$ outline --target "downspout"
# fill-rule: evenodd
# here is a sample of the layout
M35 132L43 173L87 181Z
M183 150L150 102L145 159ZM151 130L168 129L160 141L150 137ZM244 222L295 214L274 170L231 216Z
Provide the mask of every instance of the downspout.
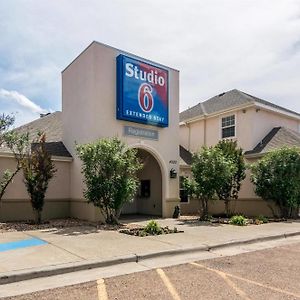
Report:
M190 152L190 147L191 147L190 143L191 139L191 132L190 125L188 122L186 125L188 128L188 149Z
M202 111L203 111L203 119L204 123L203 130L203 145L206 146L207 144L207 128L206 123L207 113L205 108L203 104L204 103L200 103Z
M204 132L203 137L204 135L203 140L204 145L205 147L207 143L206 140L207 140L206 135L206 114L204 117Z

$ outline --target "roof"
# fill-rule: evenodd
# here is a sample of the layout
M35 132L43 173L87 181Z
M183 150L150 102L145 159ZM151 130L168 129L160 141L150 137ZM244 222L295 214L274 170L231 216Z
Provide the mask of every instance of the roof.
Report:
M299 117L300 117L300 114L296 112L267 101L235 89L224 93L222 93L196 105L180 113L180 120L181 122L198 117L211 114L220 112L228 109L237 107L242 105L253 104L257 103L268 106L272 108L279 109L287 113L291 113Z
M46 148L52 156L67 157L71 157L71 155L66 148L62 141L62 113L58 111L53 113L49 114L31 122L21 126L14 129L13 130L21 134L29 132L29 139L31 142L34 141L38 133L42 132L46 134ZM3 145L0 149L1 152L10 153L10 149L9 149Z
M245 155L258 154L263 154L279 148L285 147L300 147L300 133L297 132L293 130L283 127L275 127L263 138L261 142L256 145L253 150L247 151L246 150Z
M181 160L182 158L183 164L191 165L192 161L192 153L187 150L187 149L180 145L179 148L179 152Z
M46 138L47 142L57 142L62 141L62 112L58 111L56 111L56 112L48 114L42 117L31 122L16 128L13 130L19 133L24 133L28 132L29 133L29 137L30 141L35 139L38 132L43 132L46 134Z

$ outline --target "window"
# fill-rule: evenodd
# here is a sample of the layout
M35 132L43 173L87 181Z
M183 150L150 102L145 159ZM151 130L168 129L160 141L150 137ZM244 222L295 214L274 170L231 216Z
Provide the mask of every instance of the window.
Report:
M183 203L188 203L189 201L188 193L186 189L185 189L183 185L184 179L187 177L183 176L180 176L180 202Z
M141 180L141 190L140 197L145 198L149 198L150 196L150 189L151 191L150 186L151 188L150 180Z
M235 115L230 115L232 116L223 117L222 120L222 138L226 138L235 137Z

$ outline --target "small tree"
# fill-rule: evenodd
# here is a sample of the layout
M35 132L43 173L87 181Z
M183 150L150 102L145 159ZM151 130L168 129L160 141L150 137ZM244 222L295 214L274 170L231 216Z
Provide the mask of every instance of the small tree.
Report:
M22 161L27 152L29 142L28 133L24 134L17 133L16 131L8 131L11 126L13 125L15 120L13 116L6 115L2 114L0 117L0 147L3 145L7 147L13 154L16 161L16 165L14 170L4 170L0 178L0 203L2 199L8 186L13 180L13 179L20 170L21 169Z
M77 152L79 157L82 161L82 172L84 176L84 182L86 186L84 191L84 195L88 202L99 208L101 212L105 217L106 223L118 223L118 219L124 204L133 200L139 184L137 173L143 166L137 157L137 150L129 148L117 138L105 138L92 143L77 146Z
M193 179L185 179L185 186L192 197L199 199L201 207L201 211L200 218L204 220L208 219L208 203L218 191L222 188L224 181L228 182L232 177L234 169L234 166L231 160L225 158L225 157L220 149L216 147L203 147L198 153L193 154L192 171Z
M1 115L0 116L0 146L2 146L2 145L5 141L4 137L4 133L13 125L15 120L13 116L3 114Z
M54 175L56 171L54 164L51 159L51 155L47 151L45 146L46 140L45 134L39 134L39 138L37 142L32 144L31 151L22 161L22 165L24 176L24 182L31 200L31 204L35 215L35 221L37 224L41 224L41 216L44 204L45 195L48 187L49 182Z
M292 216L293 210L299 207L300 203L300 155L299 148L284 148L272 151L266 155L256 163L251 166L252 173L251 178L252 181L255 185L255 193L267 201L273 201L279 208L281 217L287 218ZM274 211L271 212L275 215Z
M246 175L245 173L246 167L244 159L243 150L237 147L237 142L229 140L222 140L215 146L221 150L226 159L231 160L234 166L233 174L229 181L224 181L222 186L217 192L218 198L224 201L225 207L225 211L227 216L231 215L230 204L231 199L238 199L238 194L240 190L241 186L241 182L245 179Z

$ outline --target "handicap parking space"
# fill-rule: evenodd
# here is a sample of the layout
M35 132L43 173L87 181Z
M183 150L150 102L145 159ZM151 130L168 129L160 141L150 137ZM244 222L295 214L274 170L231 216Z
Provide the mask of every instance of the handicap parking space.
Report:
M79 261L81 259L76 256L69 253L64 250L50 244L43 240L37 238L31 237L24 235L15 235L13 241L7 238L5 243L0 242L0 276L4 276L12 272L17 271L28 269L40 268L42 267ZM17 237L23 239L16 239Z
M30 236L24 232L2 232L4 233L0 233L0 244L2 244L16 241L28 239Z
M26 248L43 245L47 244L47 242L37 238L30 237L28 238L19 240L11 241L3 243L0 243L0 253L3 252L25 248Z

